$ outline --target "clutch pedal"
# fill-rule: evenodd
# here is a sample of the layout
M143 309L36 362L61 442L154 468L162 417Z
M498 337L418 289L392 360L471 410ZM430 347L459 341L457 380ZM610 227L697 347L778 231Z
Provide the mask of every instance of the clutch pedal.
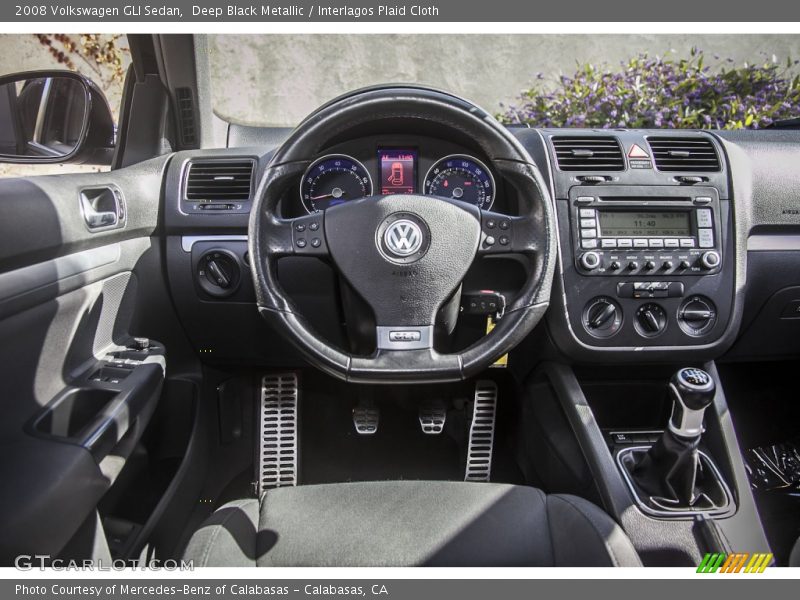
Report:
M262 380L260 410L260 436L258 492L259 498L267 489L298 485L298 409L299 387L297 373L278 373L264 376Z
M422 432L429 435L437 435L442 433L446 420L447 413L444 405L440 404L430 404L424 406L419 409L419 420Z
M496 383L490 380L481 380L476 382L473 411L469 434L465 477L465 481L486 482L490 481L493 444L494 438L498 389Z
M361 400L358 405L353 408L352 415L354 425L356 432L360 435L374 435L378 431L380 416L379 409L370 401Z

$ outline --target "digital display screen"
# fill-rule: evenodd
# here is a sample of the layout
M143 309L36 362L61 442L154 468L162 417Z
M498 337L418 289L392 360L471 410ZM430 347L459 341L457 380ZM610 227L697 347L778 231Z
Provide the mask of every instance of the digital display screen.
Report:
M381 195L396 194L412 194L417 192L416 182L417 152L411 149L379 149L378 154L380 166L380 190Z
M685 211L665 212L611 211L598 211L600 233L601 237L646 237L691 236L690 213Z

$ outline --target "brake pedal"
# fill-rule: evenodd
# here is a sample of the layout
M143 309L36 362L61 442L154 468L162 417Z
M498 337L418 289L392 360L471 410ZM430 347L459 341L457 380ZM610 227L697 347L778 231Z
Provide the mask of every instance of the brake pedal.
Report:
M360 435L372 435L378 432L380 416L379 409L371 402L366 402L362 401L357 406L353 408L352 415L354 425L356 432Z
M260 411L260 438L258 492L259 498L267 489L298 485L298 409L299 387L297 373L278 373L264 376L262 380Z
M440 404L431 404L420 407L418 416L422 432L429 435L437 435L442 433L446 420L447 413L444 405Z
M473 412L469 434L465 477L465 481L488 482L490 478L498 393L497 385L492 380L481 380L476 382Z

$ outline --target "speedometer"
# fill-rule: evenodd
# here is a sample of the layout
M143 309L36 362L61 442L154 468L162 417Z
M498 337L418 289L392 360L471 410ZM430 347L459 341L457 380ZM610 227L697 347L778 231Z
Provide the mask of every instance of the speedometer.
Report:
M336 154L324 156L314 161L304 173L300 188L301 199L308 213L323 211L332 206L363 197L372 195L372 180L364 165L350 156Z
M467 202L485 210L489 209L493 203L495 192L494 178L488 168L476 158L465 155L451 155L442 159L432 166L425 177L424 190L426 194Z

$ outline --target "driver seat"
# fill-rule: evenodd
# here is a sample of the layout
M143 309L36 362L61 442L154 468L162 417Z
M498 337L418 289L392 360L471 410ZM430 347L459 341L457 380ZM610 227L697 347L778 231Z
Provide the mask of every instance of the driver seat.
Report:
M199 566L642 566L635 550L619 526L598 507L576 496L546 494L536 488L503 484L417 481L390 481L312 485L269 490L260 500L248 499L231 502L217 510L191 538L184 557Z

